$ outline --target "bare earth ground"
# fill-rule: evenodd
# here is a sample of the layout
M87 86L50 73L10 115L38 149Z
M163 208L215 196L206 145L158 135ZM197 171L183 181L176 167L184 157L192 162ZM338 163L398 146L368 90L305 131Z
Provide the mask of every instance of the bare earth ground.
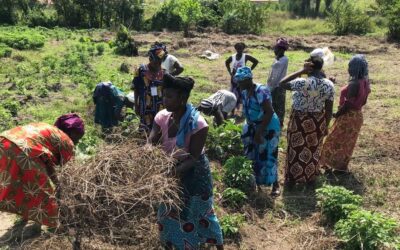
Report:
M294 51L304 51L308 52L317 47L329 46L338 57L334 65L326 70L328 75L334 75L337 80L337 94L341 86L345 85L348 76L346 67L349 57L348 53L365 53L369 62L372 85L372 92L368 103L364 109L364 125L350 165L351 175L330 178L322 177L321 181L344 186L363 196L365 201L364 207L374 211L380 211L400 221L400 86L400 81L397 76L400 70L400 44L391 44L382 39L351 36L342 37L332 36L309 36L305 37L288 37L292 46L288 56ZM314 191L303 186L291 191L284 190L282 195L275 200L270 199L268 187L263 193L251 197L249 204L240 211L246 215L247 221L241 230L240 238L227 241L227 249L340 249L340 244L332 231L332 227L324 223L320 216L316 203ZM208 93L226 87L229 81L224 65L225 57L212 62L200 60L197 56L207 49L221 54L232 53L232 45L238 41L245 41L248 45L248 49L254 56L263 58L267 52L268 57L255 72L257 81L265 82L267 71L273 59L269 50L276 37L268 36L230 36L218 33L198 34L193 38L184 39L179 35L168 33L138 34L135 39L146 47L155 40L166 41L174 54L180 58L185 65L189 65L202 73L201 77L215 84L196 86L197 90ZM0 235L12 225L12 220L4 214L0 214ZM280 177L282 183L285 153L284 149L280 154ZM288 71L292 71L301 67L301 61L294 60ZM91 248L104 249L113 247L102 244ZM45 248L52 249L62 246L57 244ZM286 141L286 136L284 130L281 140ZM221 208L216 211L224 215L225 211ZM290 100L287 107L289 116ZM69 249L71 245L66 245L65 249ZM215 196L218 204L218 195Z

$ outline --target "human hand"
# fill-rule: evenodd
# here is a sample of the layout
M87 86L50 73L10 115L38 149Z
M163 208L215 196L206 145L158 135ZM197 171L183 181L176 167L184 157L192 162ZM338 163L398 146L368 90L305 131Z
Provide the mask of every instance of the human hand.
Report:
M329 77L328 79L335 84L336 82L336 78L333 76Z

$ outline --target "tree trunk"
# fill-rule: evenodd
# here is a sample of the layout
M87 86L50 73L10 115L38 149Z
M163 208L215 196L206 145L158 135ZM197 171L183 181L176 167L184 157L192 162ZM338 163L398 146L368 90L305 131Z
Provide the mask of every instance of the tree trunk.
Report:
M321 1L322 0L316 0L315 12L315 16L318 16L319 14L320 7Z
M301 7L301 14L302 16L306 16L309 12L310 6L310 0L302 0Z

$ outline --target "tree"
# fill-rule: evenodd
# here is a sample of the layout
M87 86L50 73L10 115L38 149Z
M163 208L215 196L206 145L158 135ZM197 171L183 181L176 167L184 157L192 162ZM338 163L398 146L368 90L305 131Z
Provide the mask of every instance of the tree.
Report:
M388 31L388 38L396 40L400 40L400 17L399 19L400 13L400 0L377 0L377 2L379 9L383 16L387 19Z
M182 20L184 31L184 35L186 38L189 34L189 29L200 19L202 12L202 8L198 0L178 0L177 2L176 9L177 13L178 13Z

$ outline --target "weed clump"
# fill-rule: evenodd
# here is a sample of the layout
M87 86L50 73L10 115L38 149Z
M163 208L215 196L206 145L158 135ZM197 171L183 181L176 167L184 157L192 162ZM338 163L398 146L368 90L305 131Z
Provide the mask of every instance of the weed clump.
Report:
M388 218L381 214L363 210L355 210L350 213L346 219L339 220L335 227L335 232L345 243L345 249L353 250L360 249L370 250L379 249L385 247L391 249L397 249L396 245L399 246L400 242L400 237L398 236L399 226L394 219Z
M316 190L318 202L318 205L321 209L323 214L329 221L334 223L341 219L345 218L353 211L359 209L362 203L362 197L353 193L352 191L348 190L343 187L336 186L324 185L323 187Z
M245 157L230 157L226 162L224 166L225 171L223 177L223 181L226 186L232 188L236 188L244 192L250 192L253 188L255 183L252 166L252 162Z

